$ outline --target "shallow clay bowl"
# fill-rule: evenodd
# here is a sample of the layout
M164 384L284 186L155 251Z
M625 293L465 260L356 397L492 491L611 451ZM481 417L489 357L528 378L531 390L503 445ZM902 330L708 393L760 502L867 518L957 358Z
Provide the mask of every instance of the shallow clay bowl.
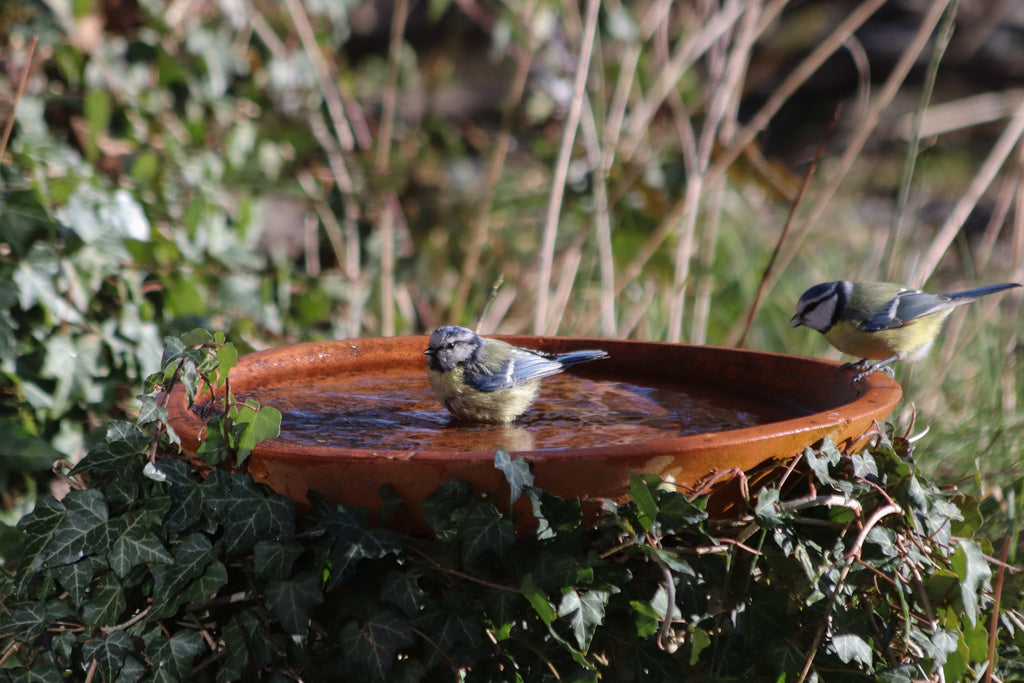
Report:
M314 488L336 504L366 507L374 515L380 505L379 488L389 483L405 502L405 508L389 518L390 526L420 528L419 504L442 483L456 478L467 481L507 511L508 485L493 461L499 447L530 461L536 485L564 498L626 500L630 472L654 473L689 488L721 471L746 471L774 458L783 463L826 437L847 446L890 413L901 397L900 385L883 372L856 384L836 363L791 356L712 347L631 341L523 336L499 337L514 344L554 352L598 348L606 350L611 358L575 366L567 373L544 380L538 401L512 427L456 423L431 394L425 364L426 336L304 343L246 355L231 372L231 389L238 398L252 398L283 411L282 437L258 444L247 465L253 477L305 506L307 491ZM209 406L187 407L184 388L178 385L169 397L170 422L181 439L184 452L196 454ZM521 501L516 510L527 514L528 506Z

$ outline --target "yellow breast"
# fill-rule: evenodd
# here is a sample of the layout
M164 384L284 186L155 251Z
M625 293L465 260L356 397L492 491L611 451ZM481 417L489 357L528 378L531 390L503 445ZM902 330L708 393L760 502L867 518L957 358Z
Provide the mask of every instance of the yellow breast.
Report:
M512 422L528 409L539 391L540 381L534 380L512 387L492 392L482 392L471 387L463 381L463 368L459 367L445 373L429 370L429 375L431 387L437 397L454 416L464 420L493 423L507 423Z
M839 322L824 333L829 342L836 348L845 353L861 358L877 360L884 360L895 357L900 359L915 360L924 356L930 348L941 328L943 322L953 309L948 309L910 321L901 327L871 332L867 332L846 321Z

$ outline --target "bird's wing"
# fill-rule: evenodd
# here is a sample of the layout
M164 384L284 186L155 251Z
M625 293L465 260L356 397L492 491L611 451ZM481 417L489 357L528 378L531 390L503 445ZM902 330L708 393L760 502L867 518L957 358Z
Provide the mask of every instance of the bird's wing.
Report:
M901 327L913 320L957 305L957 303L946 297L913 290L906 290L899 293L887 303L884 310L860 325L861 329L872 332Z
M499 363L488 363L487 359L464 372L464 381L473 388L485 392L492 392L518 385L528 381L556 374L564 370L564 365L560 362L544 355L523 350L516 349Z

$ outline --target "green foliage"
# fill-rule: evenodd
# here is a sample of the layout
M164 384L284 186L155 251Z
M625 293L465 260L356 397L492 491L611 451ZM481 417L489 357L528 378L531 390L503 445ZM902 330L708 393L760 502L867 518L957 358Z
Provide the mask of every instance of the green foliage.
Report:
M1014 591L1004 594L1001 620L994 621L989 541L976 534L983 520L973 499L935 487L917 476L908 441L886 429L864 452L846 455L827 442L818 450L808 449L793 474L762 489L734 520L708 515L706 498L691 498L653 475L632 475L630 504L606 504L597 519L585 518L579 500L563 500L532 486L522 464L499 452L496 463L530 500L536 524L516 528L514 520L457 480L444 484L421 505L430 536L412 537L369 525L365 511L332 504L312 491L309 515L297 515L293 502L234 471L215 469L199 476L209 465L177 456L155 392L194 375L196 392L224 383L233 356L222 336L195 331L168 341L162 370L151 378L155 406L136 422L111 422L104 438L69 476L75 486L60 501L44 496L21 522L18 558L1 580L4 680L60 680L98 674L98 680L252 680L277 674L309 680L554 680L797 680L803 671L826 680L977 679L989 664L988 629L996 628L995 675L1012 675L1024 637Z

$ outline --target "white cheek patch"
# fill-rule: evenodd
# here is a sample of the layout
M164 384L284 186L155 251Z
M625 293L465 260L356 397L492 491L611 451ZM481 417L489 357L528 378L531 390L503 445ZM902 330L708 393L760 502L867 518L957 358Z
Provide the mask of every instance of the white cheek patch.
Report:
M820 331L824 331L830 328L834 310L834 303L831 301L823 301L809 311L806 311L802 317L804 325L813 329Z

